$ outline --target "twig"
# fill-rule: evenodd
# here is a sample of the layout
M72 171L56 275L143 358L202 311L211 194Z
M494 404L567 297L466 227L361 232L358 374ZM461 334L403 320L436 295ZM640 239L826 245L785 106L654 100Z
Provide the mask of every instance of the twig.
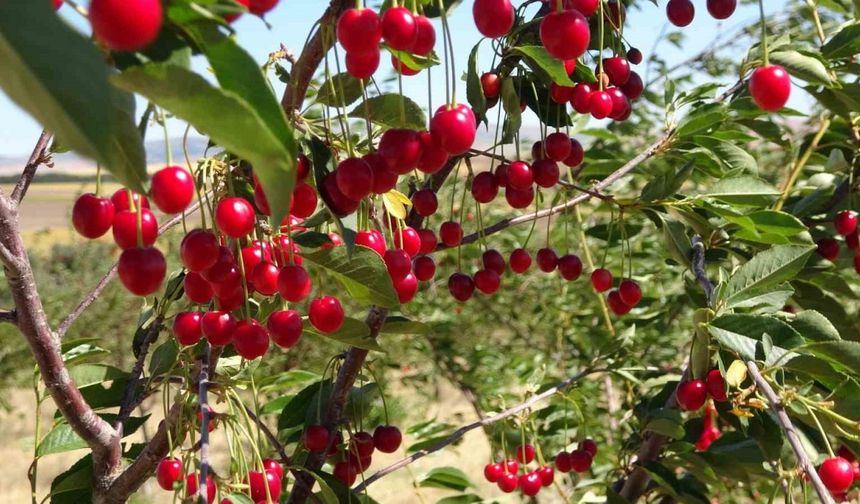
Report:
M693 236L691 240L693 252L691 264L691 268L697 281L704 291L706 295L708 305L712 306L713 302L714 286L708 277L705 271L704 266L705 251L704 244L701 237L698 234Z
M790 193L793 188L798 177L811 156L816 150L821 140L827 131L831 123L830 119L822 116L819 128L812 140L800 157L794 163L785 181L779 198L773 209L780 212L788 198Z
M281 459L282 464L289 466L291 463L291 459L287 454L284 445L279 441L277 437L261 419L257 417L253 410L246 405L243 405L246 413L250 419L254 421L269 441L272 446L278 453Z
M18 206L25 196L38 167L46 160L45 155L48 144L51 138L51 134L45 130L43 130L22 173L11 194L12 201Z
M209 430L210 410L208 401L209 369L211 348L207 340L204 344L200 361L198 392L199 411L201 412L200 443L201 445L199 454L200 464L197 499L200 504L207 504L207 480L209 469Z
M573 189L577 191L591 195L593 197L609 202L616 203L615 198L611 195L604 194L587 188L582 187L576 184L568 182L564 180L560 179L557 185L567 188Z
M123 425L139 402L135 400L135 392L140 382L144 364L150 345L157 339L164 319L160 316L154 320L152 324L148 329L141 343L138 357L132 370L121 399L119 412L118 412L114 426L121 438L123 431Z
M830 493L824 485L809 458L785 409L782 401L770 385L761 374L755 362L749 360L746 364L749 372L758 387L765 395L773 412L776 414L777 420L786 436L799 464L809 478L819 497L826 504L833 504L834 501Z
M354 488L354 492L360 493L368 486L379 479L451 444L457 441L472 430L499 422L531 407L537 403L567 389L579 380L590 374L605 371L604 369L585 369L572 377L554 386L539 394L534 395L527 400L497 414L460 427L450 435L429 447L418 451L376 472Z
M0 322L5 322L13 324L17 324L17 316L15 310L8 311L4 310L0 312Z

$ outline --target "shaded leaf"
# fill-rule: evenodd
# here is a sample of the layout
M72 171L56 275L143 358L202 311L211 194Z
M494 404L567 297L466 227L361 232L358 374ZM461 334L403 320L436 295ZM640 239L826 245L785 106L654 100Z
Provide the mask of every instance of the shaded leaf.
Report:
M336 247L329 249L303 254L303 258L331 272L336 279L341 283L353 299L360 302L387 307L394 307L399 306L399 300L395 291L386 267L381 257L374 251L365 247L355 247L351 258L346 247Z
M391 93L368 98L368 100L357 105L347 116L354 118L369 119L376 124L388 128L408 128L416 130L421 130L427 128L427 122L424 112L411 98Z

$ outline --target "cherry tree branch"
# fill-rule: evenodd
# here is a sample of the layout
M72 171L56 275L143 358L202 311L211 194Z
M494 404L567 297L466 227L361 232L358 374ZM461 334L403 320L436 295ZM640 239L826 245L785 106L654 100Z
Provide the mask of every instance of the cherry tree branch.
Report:
M777 420L786 436L799 464L809 478L821 501L826 504L833 504L834 501L830 493L824 485L808 456L781 399L762 375L754 361L748 361L746 365L749 372L759 389L763 392L769 403L770 407L775 414Z
M425 449L420 450L381 469L366 479L360 484L354 488L354 492L359 493L365 490L368 486L381 478L402 468L430 454L440 450L456 442L467 433L475 429L490 425L515 415L552 396L559 392L563 392L584 377L596 373L606 371L605 369L586 369L539 394L534 395L525 401L492 416L486 417L475 422L460 427L450 435L431 446Z
M210 365L211 348L207 340L204 344L202 354L199 360L199 374L198 395L199 411L201 412L200 441L200 449L199 456L200 464L197 499L201 503L207 502L207 478L209 471L209 432L210 410L208 402L209 369Z
M46 153L51 134L45 130L43 130L22 173L11 194L11 200L18 206L25 196L38 167L46 160Z
M141 343L138 357L132 370L121 399L119 412L118 412L114 426L118 433L122 434L123 430L123 425L139 402L135 397L135 392L139 384L142 373L145 360L151 345L157 338L163 325L163 317L159 316L154 320L152 324L147 330Z
M13 324L17 324L17 315L15 310L8 311L4 310L0 312L0 322L5 322Z

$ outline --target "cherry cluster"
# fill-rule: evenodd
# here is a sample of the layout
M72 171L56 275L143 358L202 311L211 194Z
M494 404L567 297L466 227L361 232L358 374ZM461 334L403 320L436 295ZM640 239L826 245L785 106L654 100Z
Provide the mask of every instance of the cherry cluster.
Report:
M506 493L511 493L518 489L526 496L536 496L543 487L548 487L554 483L555 471L551 465L542 462L530 471L527 466L536 460L536 450L533 445L526 443L517 447L515 458L487 464L484 468L484 477L488 482L496 483L500 490ZM586 439L581 442L576 450L572 452L560 451L557 455L554 462L556 470L563 473L574 472L581 473L590 469L593 458L597 452L597 445L592 439Z
M680 27L684 27L688 25L693 21L695 14L695 6L691 0L670 0L666 5L666 13L669 21L676 26ZM737 0L706 0L706 7L709 14L715 19L721 20L728 19L735 12L737 5Z
M704 379L693 379L682 381L678 386L676 392L676 399L681 410L688 411L696 411L703 407L709 396L716 402L724 402L728 401L726 389L726 383L720 370L715 368L710 370Z
M856 272L860 275L860 236L858 236L858 217L856 212L852 210L842 210L836 214L833 221L834 229L837 235L843 237L846 248L854 253L854 267ZM817 252L820 256L830 261L834 262L839 258L840 252L840 243L835 237L825 237L820 239L816 242Z
M396 452L402 444L402 434L396 426L390 425L380 425L375 428L373 434L363 431L352 433L348 443L344 444L343 436L340 431L333 432L321 425L315 424L306 427L302 437L304 447L311 452L326 452L326 456L333 465L333 476L348 486L352 486L356 481L358 474L363 473L369 468L372 462L372 456L375 450L388 454Z
M278 502L282 491L282 482L284 475L283 466L277 461L271 458L262 459L262 471L255 470L249 471L243 480L243 484L247 486L247 491L254 503L263 504ZM163 489L169 491L177 491L182 490L182 483L184 478L184 494L186 499L194 497L198 492L199 473L191 473L185 476L183 462L175 457L166 457L159 462L156 471L156 479L159 486ZM211 475L211 467L206 479L206 486L207 502L210 504L214 502L217 490L216 478ZM221 504L233 504L228 498L221 499Z

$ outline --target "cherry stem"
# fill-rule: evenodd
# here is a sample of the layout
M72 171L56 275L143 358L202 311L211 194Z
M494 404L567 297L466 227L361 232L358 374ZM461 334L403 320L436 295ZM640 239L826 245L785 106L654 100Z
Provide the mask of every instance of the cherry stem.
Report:
M812 418L824 442L826 448L831 458L835 457L835 454L833 450L826 431L823 428L817 416L811 407L807 404L803 403L807 411Z
M451 94L448 102L451 106L456 103L456 70L454 58L454 50L450 30L447 19L447 15L443 0L438 0L438 6L442 23L443 31L443 39L444 49L446 53L446 99L447 97L448 82L447 65L450 64Z
M370 364L366 363L364 367L367 369L379 389L380 395L381 400L383 404L383 411L386 425L390 425L389 413L388 410L384 392L382 390L379 386L380 382L375 372L371 368Z
M100 163L97 163L96 183L95 192L95 196L99 196L101 192L101 167Z
M599 90L604 90L603 81L603 62L604 40L604 4L603 0L600 0L599 5L599 14L600 20L599 25L599 39L598 54L599 58L598 62L599 70L597 78L598 78Z
M769 66L769 59L767 39L766 25L763 4L763 0L758 0L759 10L760 15L761 35L761 44L763 55L764 66Z
M167 124L167 118L164 109L160 107L159 111L160 121L162 126L164 138L165 148L167 160L167 165L172 167L173 163L173 156L172 151Z
M202 229L206 229L207 225L204 207L201 192L200 182L198 184L198 179L195 175L191 162L188 147L188 137L191 127L190 123L188 123L183 135L182 146L184 158L188 169L195 181L194 185L198 203L200 208L201 221Z

